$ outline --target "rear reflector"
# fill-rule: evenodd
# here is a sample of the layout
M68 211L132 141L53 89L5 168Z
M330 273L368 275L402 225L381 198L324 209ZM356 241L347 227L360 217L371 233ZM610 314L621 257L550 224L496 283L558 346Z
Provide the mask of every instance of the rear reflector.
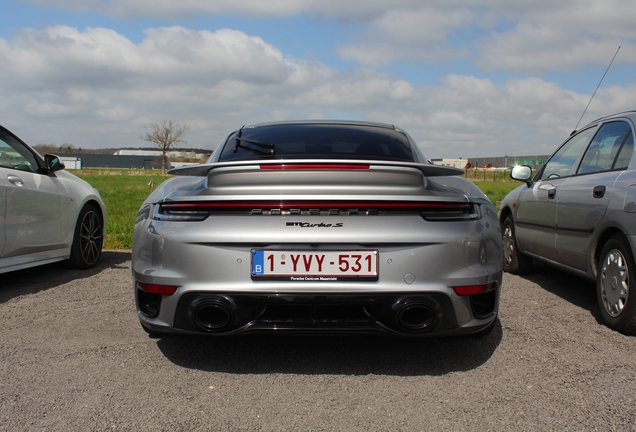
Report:
M260 170L368 170L371 166L367 164L336 164L332 163L328 164L323 164L307 163L305 164L266 164L260 165Z
M455 293L460 296L464 296L482 294L491 291L495 290L497 287L497 282L491 282L491 283L479 285L475 285L456 287L452 287Z
M167 295L172 295L177 291L178 286L170 286L144 283L137 281L136 284L136 288L142 291L147 292L152 294Z

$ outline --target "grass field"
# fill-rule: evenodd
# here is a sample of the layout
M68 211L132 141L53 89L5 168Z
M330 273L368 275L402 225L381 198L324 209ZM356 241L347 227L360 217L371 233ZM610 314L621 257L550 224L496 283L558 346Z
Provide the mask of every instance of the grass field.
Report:
M154 188L172 176L163 176L158 172L143 170L100 170L85 169L81 170L69 170L98 189L107 207L108 213L108 231L105 244L105 249L131 249L134 223L138 211L141 204ZM508 192L521 184L513 180L483 181L474 180L474 182L488 197L494 203L502 200Z
M500 201L511 191L523 183L517 181L511 180L506 181L472 181L478 187L486 194L493 204L495 204Z
M130 249L132 245L132 238L135 219L141 205L150 192L170 176L161 176L160 171L155 174L151 171L145 170L88 170L84 169L71 172L89 183L99 191L106 205L108 213L108 230L104 249Z

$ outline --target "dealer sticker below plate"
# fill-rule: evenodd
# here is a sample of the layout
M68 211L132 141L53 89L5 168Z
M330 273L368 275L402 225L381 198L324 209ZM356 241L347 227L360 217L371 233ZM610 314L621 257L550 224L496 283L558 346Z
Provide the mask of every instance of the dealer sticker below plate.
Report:
M351 280L378 280L378 250L348 251L289 251L267 250L252 250L252 270L251 274L253 278L268 278L291 281L308 281L329 282Z

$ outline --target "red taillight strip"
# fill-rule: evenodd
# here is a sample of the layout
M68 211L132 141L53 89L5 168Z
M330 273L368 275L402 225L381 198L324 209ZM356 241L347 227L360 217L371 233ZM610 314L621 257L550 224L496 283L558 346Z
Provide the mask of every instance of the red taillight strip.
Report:
M149 293L163 295L173 295L176 291L179 286L169 286L145 283L137 281L136 284L136 288Z
M335 164L331 163L327 164L312 164L308 163L306 164L264 164L260 165L260 170L368 170L371 166L368 164Z
M462 296L481 294L491 291L496 290L498 283L496 282L490 282L492 283L477 285L463 286L457 287L453 287L453 289L457 295Z
M401 202L345 202L323 201L301 202L287 202L267 201L257 202L252 201L248 202L212 202L190 203L165 203L160 206L165 210L182 211L194 211L217 210L227 211L260 208L268 209L273 208L284 210L296 209L305 210L320 208L325 210L332 209L369 208L387 210L435 211L458 211L469 210L472 205L468 203L435 203Z

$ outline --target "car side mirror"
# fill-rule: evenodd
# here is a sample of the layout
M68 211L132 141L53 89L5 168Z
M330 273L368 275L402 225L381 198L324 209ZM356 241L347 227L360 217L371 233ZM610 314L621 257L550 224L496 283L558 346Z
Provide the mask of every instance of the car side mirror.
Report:
M532 171L531 167L524 165L517 165L512 168L510 173L510 177L515 180L524 182L529 185L533 182L531 182Z
M64 164L58 156L51 154L45 154L44 157L45 164L48 171L50 173L61 170L65 168Z

